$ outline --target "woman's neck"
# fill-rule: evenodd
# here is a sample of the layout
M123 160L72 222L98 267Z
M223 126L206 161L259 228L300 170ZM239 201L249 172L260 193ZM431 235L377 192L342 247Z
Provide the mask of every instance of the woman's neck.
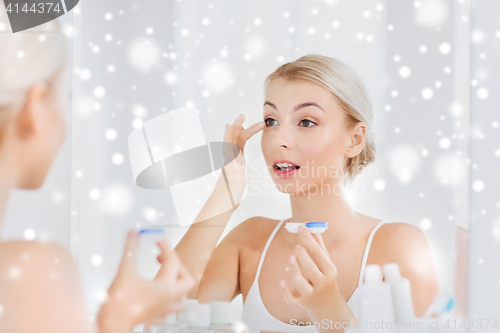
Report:
M356 227L356 220L361 215L351 208L343 191L341 194L321 194L313 195L308 193L297 195L290 195L291 208L292 212L292 216L290 220L285 222L298 222L319 221L328 223L328 228L323 234L323 238L331 238L335 235L341 237Z

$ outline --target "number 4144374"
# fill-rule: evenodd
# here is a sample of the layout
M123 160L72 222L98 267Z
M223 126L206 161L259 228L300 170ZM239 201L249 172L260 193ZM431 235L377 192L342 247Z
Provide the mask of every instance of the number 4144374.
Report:
M61 9L60 8L60 4L56 3L54 7L54 3L33 3L30 8L26 2L22 8L21 9L18 3L17 3L13 5L10 2L6 9L8 13L12 13L13 12L18 13L22 12L29 13L29 12L36 13L46 13L55 12L60 13Z

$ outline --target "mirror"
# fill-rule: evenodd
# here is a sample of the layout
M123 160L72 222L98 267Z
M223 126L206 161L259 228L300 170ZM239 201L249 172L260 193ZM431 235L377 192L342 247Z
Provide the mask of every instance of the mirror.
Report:
M377 159L349 188L349 201L355 210L380 219L414 224L426 232L432 245L439 274L441 290L457 298L457 318L475 317L493 311L493 299L499 299L497 272L490 268L500 233L498 218L498 180L490 177L499 160L498 114L494 91L497 86L500 26L490 14L500 12L499 2L460 0L379 1L359 0L290 1L276 6L264 1L253 1L251 5L229 1L202 3L186 1L131 1L109 0L105 2L85 1L62 18L72 38L73 92L68 105L71 133L48 179L48 185L36 194L15 194L6 217L4 239L26 234L29 229L65 243L78 260L88 302L94 312L99 308L118 265L126 231L130 227L161 226L167 229L170 244L175 247L187 229L180 226L172 192L162 189L146 189L136 186L128 155L127 136L147 121L168 111L195 104L206 142L221 142L225 125L242 113L246 116L245 127L262 119L262 87L265 77L280 65L310 53L327 55L346 62L358 73L365 83L373 104ZM224 234L253 215L279 219L291 216L288 196L273 190L273 182L266 174L259 134L247 142L246 163L262 171L260 175L248 173L261 186L259 194L251 189L240 207L232 217ZM8 221L23 215L28 222L38 218L22 208L27 204L50 211L56 222L39 221L23 225ZM242 310L241 294L232 302L237 312ZM492 295L490 304L479 300L486 294ZM469 221L475 232L469 235Z

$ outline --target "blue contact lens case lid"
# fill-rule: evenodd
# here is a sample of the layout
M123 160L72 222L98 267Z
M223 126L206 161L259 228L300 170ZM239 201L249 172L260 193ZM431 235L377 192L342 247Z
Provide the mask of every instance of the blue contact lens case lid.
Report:
M307 222L306 225L307 228L326 228L328 227L326 222Z
M163 229L155 228L149 228L147 229L141 229L139 232L139 234L157 233L162 233L163 235L164 231Z

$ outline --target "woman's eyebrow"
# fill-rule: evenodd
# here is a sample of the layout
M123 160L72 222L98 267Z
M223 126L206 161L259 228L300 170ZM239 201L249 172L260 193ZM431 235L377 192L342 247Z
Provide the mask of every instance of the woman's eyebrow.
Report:
M296 106L293 111L297 111L302 108L309 106L315 106L324 111L323 108L316 103L314 102L304 102L306 103L302 103ZM263 106L268 105L277 110L277 107L272 103L266 100Z

